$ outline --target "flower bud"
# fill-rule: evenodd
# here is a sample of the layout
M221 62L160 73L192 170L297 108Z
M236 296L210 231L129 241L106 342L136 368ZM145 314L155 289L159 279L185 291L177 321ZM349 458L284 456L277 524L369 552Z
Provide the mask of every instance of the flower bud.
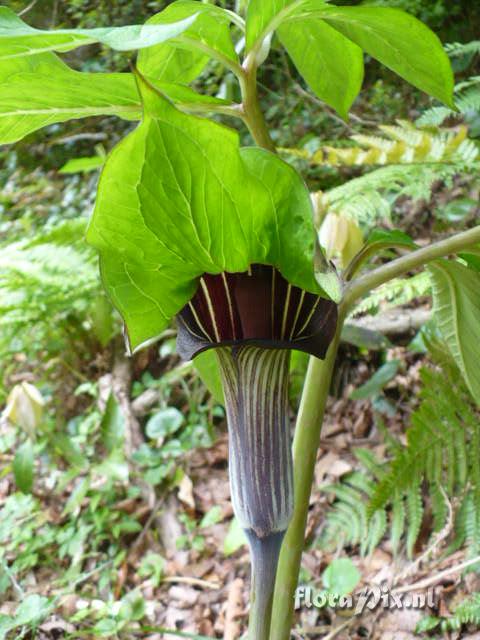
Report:
M363 235L357 223L347 216L330 212L324 218L319 234L319 240L321 245L325 251L328 259L338 257L340 261L340 266L346 267L351 260L363 246Z
M14 386L9 395L7 400L7 404L3 413L3 417L13 424L20 426L33 439L36 430L41 423L43 414L43 409L45 402L42 396L36 387L27 382L23 382Z

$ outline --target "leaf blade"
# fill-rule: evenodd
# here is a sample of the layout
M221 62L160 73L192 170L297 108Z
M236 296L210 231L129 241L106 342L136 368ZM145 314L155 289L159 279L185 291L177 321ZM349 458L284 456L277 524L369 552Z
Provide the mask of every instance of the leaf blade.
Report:
M88 241L100 251L103 282L125 321L131 346L135 349L158 335L192 297L202 273L243 272L253 263L274 265L292 284L314 292L320 291L313 274L314 231L312 220L312 207L308 191L296 172L273 154L259 149L240 149L237 133L211 121L181 113L162 97L143 89L145 116L141 124L111 152L101 176L96 207L87 235Z
M453 261L442 260L431 264L429 268L433 287L434 313L438 321L440 330L456 363L460 369L471 393L476 402L480 405L480 369L478 365L480 358L480 273Z
M314 13L355 43L367 53L392 70L414 86L435 97L453 108L453 74L449 60L437 36L420 21L403 11L388 7L332 7L325 7Z
M17 450L13 462L13 472L16 485L23 493L30 493L33 485L34 458L32 441L28 438Z
M155 25L134 25L130 26L84 29L71 29L43 30L32 28L7 7L0 7L0 60L6 60L19 57L34 55L48 51L64 52L86 45L99 42L119 51L125 51L152 46L179 35L193 24L196 19L195 13L175 23Z
M319 19L310 19L287 22L279 27L278 34L281 42L294 62L299 72L317 96L338 112L342 117L346 118L348 111L359 92L363 81L363 54L361 49L354 43L324 21Z
M188 83L198 77L210 60L209 52L236 63L238 59L229 31L230 15L219 7L190 0L178 0L168 5L165 9L148 20L147 25L165 25L185 19L194 14L198 15L195 22L182 33L182 37L169 41L151 48L140 51L138 58L138 67L142 74L163 82L181 82Z

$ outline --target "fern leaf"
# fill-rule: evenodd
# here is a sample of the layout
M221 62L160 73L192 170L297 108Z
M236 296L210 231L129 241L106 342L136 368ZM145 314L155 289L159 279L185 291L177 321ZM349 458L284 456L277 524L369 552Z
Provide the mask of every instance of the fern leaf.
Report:
M407 494L406 501L407 514L409 522L406 541L407 553L410 558L413 556L413 550L419 534L421 527L423 515L423 504L422 499L421 486L419 482L413 482Z

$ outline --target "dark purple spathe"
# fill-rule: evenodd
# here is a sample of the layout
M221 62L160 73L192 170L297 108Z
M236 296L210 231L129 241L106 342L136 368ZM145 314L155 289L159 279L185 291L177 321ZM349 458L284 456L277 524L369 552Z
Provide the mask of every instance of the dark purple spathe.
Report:
M274 267L262 265L252 265L250 272L239 273L205 274L200 280L196 294L177 316L178 322L177 349L182 358L189 360L202 351L212 347L250 345L271 348L300 350L323 359L334 335L337 322L337 305L333 302L289 284Z

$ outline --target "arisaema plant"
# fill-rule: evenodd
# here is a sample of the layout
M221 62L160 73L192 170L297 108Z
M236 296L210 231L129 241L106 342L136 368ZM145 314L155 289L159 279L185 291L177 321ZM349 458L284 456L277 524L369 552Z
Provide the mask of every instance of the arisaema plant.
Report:
M480 399L480 380L476 363L480 354L480 272L455 260L439 260L480 244L480 228L473 228L421 249L400 234L376 234L338 271L324 258L317 241L312 200L301 175L277 156L257 95L256 69L267 59L272 42L284 47L311 90L344 118L361 88L365 53L383 63L410 84L452 106L453 76L438 37L416 19L395 8L336 6L323 0L250 0L244 17L207 2L178 0L150 19L146 25L80 30L39 31L27 25L7 8L0 8L0 143L11 143L48 124L95 115L114 115L140 123L109 153L99 184L96 205L86 240L98 250L104 287L124 320L128 349L132 352L155 340L175 318L178 326L178 352L188 360L209 349L217 357L224 390L229 429L230 482L234 509L250 543L252 574L249 638L255 640L289 638L313 472L321 425L341 331L348 310L361 297L388 280L433 261L431 271L440 326L473 394ZM119 50L140 50L132 73L80 73L69 68L56 54L96 41ZM311 355L297 422L292 456L287 391L290 350L298 349ZM238 80L240 103L200 94L189 86L213 60ZM238 132L215 121L216 114L243 121L257 146L240 147ZM368 271L370 257L386 249L400 251L400 256Z

